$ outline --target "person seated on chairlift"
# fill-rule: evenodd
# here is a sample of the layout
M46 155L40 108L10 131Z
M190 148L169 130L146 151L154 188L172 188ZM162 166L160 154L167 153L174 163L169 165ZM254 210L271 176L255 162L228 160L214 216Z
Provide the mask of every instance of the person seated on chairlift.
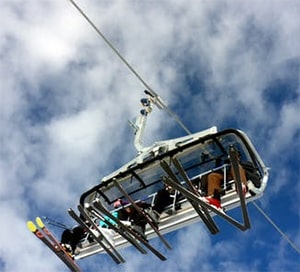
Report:
M81 225L77 225L71 229L65 229L62 234L61 237L61 244L69 254L73 257L74 254L77 246L82 239L86 237L87 233L87 230L83 227Z
M114 209L117 209L119 210L116 211L114 212L116 217L125 225L127 226L131 225L130 221L129 220L129 215L131 210L130 209L128 205L129 203L128 201L121 199L117 199L113 204ZM121 209L118 209L120 207L124 207Z
M118 217L124 225L129 226L135 231L144 239L146 240L145 232L145 228L147 223L146 217L141 214L131 205L126 205L130 203L126 201L121 199L118 199L114 204L114 208L118 208L122 206L126 206L122 209L118 209ZM136 203L141 209L146 209L152 206L150 204L143 201L136 202Z
M150 215L153 219L156 224L160 223L159 222L159 218L161 214L165 209L168 206L173 203L174 199L171 196L172 193L174 193L174 189L171 187L165 184L164 183L164 187L158 191L156 195L154 200L154 204L152 208L152 212L150 212Z
M224 174L222 170L218 170L220 171L215 171L211 173L206 176L207 180L207 196L203 198L207 203L214 206L218 209L222 209L221 204L221 184L224 178ZM238 151L239 168L240 180L241 178L243 194L245 195L248 191L246 173L243 167L241 166L240 161L241 157L239 152ZM227 179L235 179L235 175L233 170L231 166L231 169L228 175ZM220 166L221 162L219 160L216 162L217 166L215 167Z
M87 241L90 243L94 241L93 237L89 234L87 229L80 225L77 225L71 229L65 229L62 234L61 237L61 244L69 254L73 257L76 253L76 249L79 243L85 238L87 238ZM112 234L102 230L106 236L109 236L106 238L111 238ZM85 223L89 226L90 226L90 222L86 220L85 221ZM80 214L81 219L83 219L84 221L84 217ZM98 235L98 232L95 232L95 235Z

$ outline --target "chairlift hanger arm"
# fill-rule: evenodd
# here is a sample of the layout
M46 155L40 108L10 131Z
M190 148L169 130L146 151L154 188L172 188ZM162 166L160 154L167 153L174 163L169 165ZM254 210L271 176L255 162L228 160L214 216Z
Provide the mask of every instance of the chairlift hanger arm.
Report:
M99 29L85 13L75 2L74 0L69 0L71 3L79 12L91 26L104 41L113 51L128 68L138 79L144 86L148 91L148 93L155 97L156 98L158 102L157 103L158 108L164 109L185 131L187 134L191 134L191 132L183 123L179 118L162 100L157 94L136 71L126 60L122 55L114 46L111 41L105 37L105 36Z

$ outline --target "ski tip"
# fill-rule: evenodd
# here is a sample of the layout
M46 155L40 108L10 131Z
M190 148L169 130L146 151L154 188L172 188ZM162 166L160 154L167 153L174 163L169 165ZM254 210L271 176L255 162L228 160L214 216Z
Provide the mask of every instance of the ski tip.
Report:
M36 232L37 228L33 222L32 221L28 221L27 224L28 229L32 232L34 232L32 233Z
M36 217L36 222L39 227L43 229L45 226L43 222L40 217Z

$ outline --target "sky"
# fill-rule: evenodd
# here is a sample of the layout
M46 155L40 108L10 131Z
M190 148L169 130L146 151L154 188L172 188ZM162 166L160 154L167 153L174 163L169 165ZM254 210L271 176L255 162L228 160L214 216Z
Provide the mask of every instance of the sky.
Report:
M71 226L76 224L67 214L68 207L76 208L81 194L100 182L101 178L116 170L136 155L133 143L133 134L127 122L138 115L144 87L88 24L68 0L0 0L0 207L1 221L0 244L0 271L68 271L64 264L27 230L26 222L38 216L47 216ZM264 0L226 1L210 0L137 1L77 0L78 4L141 76L162 98L192 132L197 132L215 125L220 130L227 128L238 128L247 133L270 171L270 178L264 196L256 202L294 243L300 249L300 211L299 207L300 183L300 37L300 2L296 0ZM118 266L107 255L97 255L77 262L84 272L99 271L165 271L298 271L300 267L300 255L262 215L251 202L249 207L252 229L242 233L220 218L215 219L222 232L214 237L199 222L165 236L174 249L167 251L157 238L150 241L169 259L163 263L150 253L146 257L130 247L121 251L127 262ZM149 118L146 129L145 146L155 141L187 135L165 112L154 109ZM59 238L61 230L48 226Z

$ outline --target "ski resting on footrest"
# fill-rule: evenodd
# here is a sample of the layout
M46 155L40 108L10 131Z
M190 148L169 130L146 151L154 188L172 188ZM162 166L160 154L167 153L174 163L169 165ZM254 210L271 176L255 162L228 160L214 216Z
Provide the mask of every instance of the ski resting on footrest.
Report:
M95 229L99 232L100 236L99 238L103 239L103 243L101 239L98 243L100 242L100 244L107 253L114 259L112 256L113 255L119 259L119 262L122 263L126 262L124 258L122 256L116 249L113 244L113 242L109 240L101 230L101 227L97 226L94 222L89 216L84 208L80 205L78 205L78 209L80 213L84 216L86 220L88 220L91 225L91 227ZM106 244L109 246L108 248L106 245Z
M111 214L110 213L110 212L103 207L98 205L97 210L102 211L100 212L104 214L104 216L102 215L91 206L88 204L86 204L86 209L98 218L103 220L103 222L129 242L138 250L143 254L147 254L147 252L137 241L134 236L133 236L126 232L127 229L125 225ZM119 223L118 227L109 220L113 220L117 224ZM104 217L106 216L107 218Z
M126 198L140 215L144 217L149 225L150 225L159 238L165 245L168 249L172 249L171 245L168 243L166 239L162 236L157 227L153 222L153 220L149 215L149 214L139 207L129 195L126 191L122 186L122 185L117 182L118 181L114 179L113 182L114 184L118 189Z
M216 234L220 231L219 230L217 226L207 210L196 203L192 200L188 198L187 199L195 210L204 223L212 234ZM191 191L195 193L197 195L199 195L197 191L193 186L189 178L180 163L177 159L172 159L174 165L177 169L186 182ZM168 164L163 160L160 164L161 166L171 179L179 184L180 184L180 182ZM167 177L162 177L163 181Z
M76 214L74 210L70 209L68 209L68 212L71 217L79 224L88 231L88 232L93 238L108 254L117 264L119 264L125 261L121 255L118 253L114 252L113 247L111 244L111 248L107 247L102 239L107 240L102 232L96 227L95 231L98 231L99 235L98 237L91 228Z
M104 222L108 224L110 223L113 228L122 236L126 239L128 239L124 237L131 237L128 241L132 243L132 238L136 243L135 239L142 243L145 247L146 247L155 255L160 259L164 261L167 259L166 257L157 250L146 240L140 236L140 235L130 228L124 225L119 219L115 217L103 206L99 200L100 199L95 199L97 200L94 200L93 204L95 207L97 209L105 215L117 223L117 226L116 226L112 224L107 220ZM90 210L94 208L90 206Z
M200 205L204 208L208 209L212 211L232 224L241 230L244 231L249 228L239 222L226 214L221 210L216 209L216 208L202 200L201 197L198 196L188 190L181 185L171 179L165 176L164 181L164 182L174 188L181 192L185 197Z
M235 183L238 195L240 200L242 213L245 228L249 229L251 226L249 217L245 200L245 198L242 187L242 183L241 178L239 166L238 152L236 148L232 146L231 146L229 150L229 156L232 166L235 178Z

